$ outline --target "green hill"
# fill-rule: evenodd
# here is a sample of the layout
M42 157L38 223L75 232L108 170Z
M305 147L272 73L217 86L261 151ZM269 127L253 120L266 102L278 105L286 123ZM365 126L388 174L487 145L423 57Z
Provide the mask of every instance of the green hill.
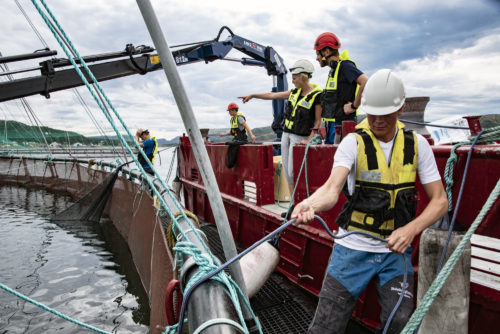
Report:
M4 122L3 127L0 131L0 143L4 144L26 146L36 146L45 143L43 138L44 136L48 144L56 142L62 145L73 145L77 143L80 143L84 145L90 145L109 144L109 141L104 141L104 138L100 137L86 137L76 132L61 130L43 126L39 128L36 126L31 126L17 121L9 120ZM118 144L118 139L111 139L112 144Z

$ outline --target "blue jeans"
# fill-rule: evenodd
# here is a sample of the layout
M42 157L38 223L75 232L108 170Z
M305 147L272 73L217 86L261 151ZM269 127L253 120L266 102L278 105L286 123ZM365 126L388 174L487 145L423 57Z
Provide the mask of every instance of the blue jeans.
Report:
M340 124L338 123L340 122L332 122L326 121L325 124L326 131L326 135L324 141L325 144L334 144L335 134L336 131L335 126Z
M402 291L404 270L404 260L402 255L391 253L374 253L355 250L336 244L334 248L320 294L318 304L313 321L309 327L308 334L333 333L343 334L356 304L356 300L373 278L381 309L380 319L382 324L377 329L377 333L381 332L389 316L396 304ZM407 271L408 275L404 298L389 326L388 333L400 333L409 319L413 309L414 287L413 268L411 264L411 248L404 254L408 266Z

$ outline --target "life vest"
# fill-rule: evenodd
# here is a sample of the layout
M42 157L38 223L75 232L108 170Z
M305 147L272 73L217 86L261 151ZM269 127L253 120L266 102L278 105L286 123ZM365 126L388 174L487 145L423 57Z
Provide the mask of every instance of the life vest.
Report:
M391 156L390 165L388 165L378 141L370 130L366 119L355 127L359 129L354 133L357 140L356 180L355 189L353 195L346 194L348 200L337 219L337 224L348 231L355 230L362 230L377 236L384 238L390 235L392 231L407 224L415 218L417 207L418 194L415 188L416 175L418 156L418 147L416 135L413 131L404 129L404 124L398 121L397 125L398 131L394 140Z
M234 136L233 140L243 141L247 141L247 136L246 131L245 129L241 130L239 129L238 118L239 116L243 117L246 122L246 119L242 113L238 112L236 115L231 117L230 122L231 129L230 131L233 136Z
M283 131L303 136L309 136L314 125L315 117L315 113L312 109L315 99L322 91L317 84L312 84L313 89L309 93L304 96L301 96L301 89L297 88L293 89L290 94L288 100L285 117L285 127Z
M154 147L152 152L146 155L153 165L157 152L158 148L158 144L156 138L157 137L152 137L149 139L152 139L154 143ZM145 159L144 158L140 152L138 155L138 160L142 167L143 166L149 166Z
M353 120L357 114L357 111L349 115L345 115L343 111L344 104L349 101L338 101L338 77L342 62L349 61L356 65L353 61L349 59L349 55L347 50L344 50L339 57L340 58L335 69L332 68L329 73L322 97L321 101L322 109L322 119L325 121L339 122L345 120ZM360 86L357 83L354 98L356 97Z

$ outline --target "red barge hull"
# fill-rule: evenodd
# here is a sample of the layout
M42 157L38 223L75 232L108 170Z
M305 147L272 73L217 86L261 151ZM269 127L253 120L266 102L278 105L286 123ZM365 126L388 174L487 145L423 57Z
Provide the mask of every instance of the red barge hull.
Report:
M267 210L264 206L275 204L274 187L273 151L271 145L245 145L240 147L237 165L229 170L225 165L227 146L220 143L207 143L206 147L223 199L234 238L240 247L246 248L281 225L282 219L279 214ZM474 247L484 248L498 256L488 259L478 258L479 262L487 260L491 266L475 266L473 251L472 273L482 278L477 282L471 277L469 319L469 333L489 333L500 316L500 253L500 205L497 201L475 233L488 241L487 246L472 241ZM281 258L277 269L291 281L313 294L318 296L331 252L333 241L317 221L308 226L291 227L284 232L280 245ZM475 146L473 151L461 205L458 212L457 222L465 231L474 220L500 177L500 146L496 145ZM188 137L184 136L180 138L179 162L179 177L183 185L183 191L186 208L194 213L203 221L215 223L198 167ZM325 182L331 171L336 145L319 145L309 147L307 159L307 180L310 194ZM358 301L352 318L373 330L379 324L379 310L375 289L371 285ZM457 149L458 161L454 168L453 201L455 205L470 145ZM445 166L450 154L451 146L432 146L442 177ZM335 220L345 201L343 197L336 206L329 211L319 214L332 230L338 229ZM294 147L294 159L295 183L305 152L305 146ZM298 202L307 197L306 181L301 175L294 200ZM419 238L413 244L414 279L417 283ZM428 200L422 187L418 184L420 198L418 212L424 208Z

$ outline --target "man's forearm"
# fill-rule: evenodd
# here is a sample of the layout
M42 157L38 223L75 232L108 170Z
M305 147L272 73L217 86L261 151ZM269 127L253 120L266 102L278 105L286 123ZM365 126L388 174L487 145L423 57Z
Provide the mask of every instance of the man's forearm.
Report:
M443 200L437 199L432 199L429 203L419 216L414 219L411 223L417 231L417 235L420 233L428 227L432 225L446 214L447 210L447 200L443 202Z
M359 108L361 101L362 93L366 84L367 80L368 82L368 77L365 75L363 74L359 76L356 81L359 85L359 88L356 96L353 102L356 108Z

